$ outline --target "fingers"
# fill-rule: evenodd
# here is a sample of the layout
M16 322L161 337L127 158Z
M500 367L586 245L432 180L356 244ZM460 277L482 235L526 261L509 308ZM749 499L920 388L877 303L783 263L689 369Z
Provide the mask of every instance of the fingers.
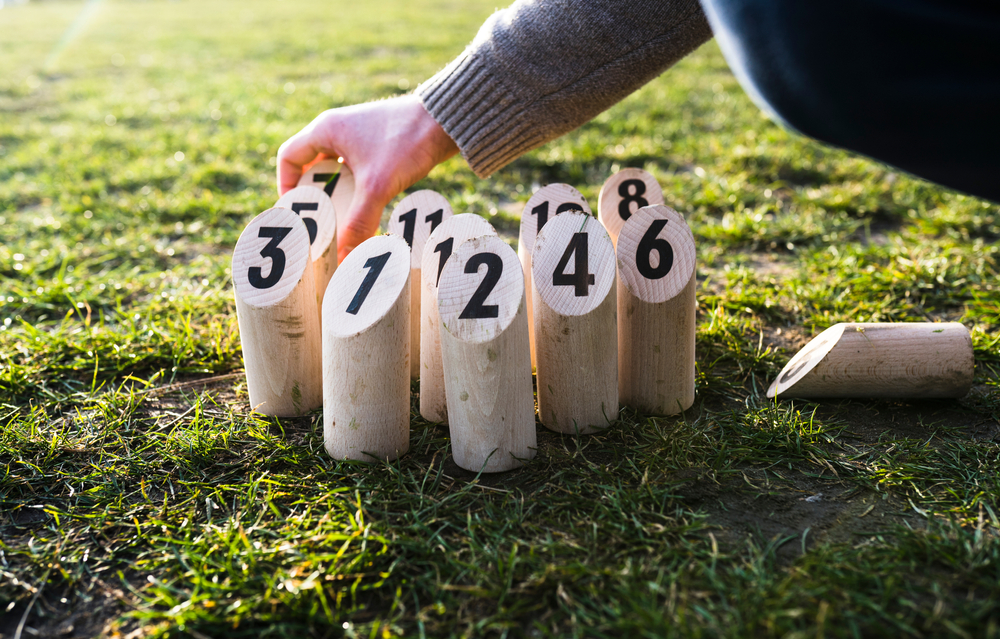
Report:
M279 195L283 195L289 190L296 186L303 173L304 167L328 155L336 156L336 150L327 147L327 141L320 138L316 120L281 145L277 157L277 179Z
M374 235L379 225L382 213L392 196L387 197L383 194L376 194L359 183L346 218L346 223L342 229L338 229L338 259L341 263L348 254L363 242Z

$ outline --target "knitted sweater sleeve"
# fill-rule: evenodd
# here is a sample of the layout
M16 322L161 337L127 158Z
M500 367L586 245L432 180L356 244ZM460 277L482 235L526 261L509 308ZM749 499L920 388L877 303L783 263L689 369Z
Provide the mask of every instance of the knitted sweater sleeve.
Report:
M518 0L512 6L493 14L461 55L415 90L430 114L452 138L475 173L484 178L525 153L585 123L650 80L710 38L712 33L697 0Z

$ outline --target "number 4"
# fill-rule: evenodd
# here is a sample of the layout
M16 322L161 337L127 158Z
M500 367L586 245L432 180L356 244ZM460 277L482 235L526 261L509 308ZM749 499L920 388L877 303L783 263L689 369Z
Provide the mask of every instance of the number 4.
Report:
M589 273L588 232L577 232L573 236L555 269L552 279L553 286L575 286L575 297L586 297L589 293L589 286L595 284L595 275ZM569 262L570 257L575 254L574 274L566 274L565 270Z

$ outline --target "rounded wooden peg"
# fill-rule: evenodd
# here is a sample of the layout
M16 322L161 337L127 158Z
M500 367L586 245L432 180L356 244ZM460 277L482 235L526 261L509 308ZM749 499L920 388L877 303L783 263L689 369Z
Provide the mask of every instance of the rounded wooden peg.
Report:
M439 278L446 262L456 247L470 238L497 234L493 228L484 218L472 213L463 213L447 219L431 233L426 243L421 264L421 287L420 352L420 414L429 421L447 423L447 407L440 341L440 318L437 305L437 294Z
M240 235L233 254L232 267L237 314L251 406L265 415L282 416L297 416L317 408L322 403L322 377L320 320L310 259L309 235L306 226L295 212L283 208L270 208L254 218Z
M968 393L973 383L974 357L971 335L963 324L952 323L841 323L830 327L812 340L789 361L767 392L768 398L875 398L898 399L960 398Z
M668 415L682 411L693 405L695 379L696 253L693 234L680 214L663 204L641 208L629 218L622 227L617 246L618 272L619 393L622 403L651 414Z
M346 227L348 214L355 190L355 182L353 174L348 166L335 159L325 159L311 166L300 178L297 186L315 186L320 188L330 196L335 212L337 220L337 229L342 231Z
M590 215L591 210L585 198L572 186L561 183L554 183L541 188L533 194L524 207L521 217L517 252L523 272L527 306L526 310L529 321L529 338L532 367L536 366L536 357L531 290L532 254L537 234L552 217L566 211L581 210Z
M549 221L536 238L532 259L533 300L537 366L536 372L539 417L543 425L552 430L569 434L594 432L607 426L617 418L619 402L618 375L617 300L615 292L616 268L614 247L604 227L591 215L574 211L565 213Z
M299 186L288 191L278 201L275 206L291 210L299 215L305 224L309 234L311 259L318 302L321 307L324 292L329 281L337 267L337 228L335 211L330 199L321 189L311 186Z
M374 459L393 460L408 451L410 415L409 346L410 259L408 246L402 238L394 235L383 235L368 239L350 253L334 274L327 289L323 307L323 382L325 447L333 458L369 461Z
M437 297L440 320L441 348L446 390L448 416L454 460L460 467L473 472L498 472L516 468L535 455L536 437L524 285L517 254L497 236L471 238L456 248L442 270Z
M640 208L664 203L662 188L657 181L650 173L638 168L625 168L612 175L603 185L598 198L598 219L606 228L614 244L616 244L622 225Z
M449 204L443 196L432 190L420 190L408 195L396 205L391 215L388 226L388 232L403 237L411 249L411 303L410 374L412 379L417 379L420 375L421 280L420 269L425 245L430 234L445 220L452 217L453 213Z

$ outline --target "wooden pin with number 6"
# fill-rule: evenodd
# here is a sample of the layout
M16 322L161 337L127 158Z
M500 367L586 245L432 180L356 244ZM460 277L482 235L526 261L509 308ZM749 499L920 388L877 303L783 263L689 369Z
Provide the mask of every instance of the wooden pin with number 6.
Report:
M299 215L305 224L309 234L311 259L318 302L321 306L324 292L329 281L337 267L337 224L334 208L328 196L321 189L311 186L299 186L288 191L277 202L275 206L291 210Z
M320 321L310 257L309 233L305 224L295 212L281 208L270 208L254 218L239 237L233 254L232 267L237 315L251 406L265 415L282 416L302 415L318 407L322 400L322 378Z
M325 447L334 459L393 460L408 451L410 412L409 352L410 254L404 238L392 234L369 238L349 254L334 274L325 295L323 309L323 386Z

